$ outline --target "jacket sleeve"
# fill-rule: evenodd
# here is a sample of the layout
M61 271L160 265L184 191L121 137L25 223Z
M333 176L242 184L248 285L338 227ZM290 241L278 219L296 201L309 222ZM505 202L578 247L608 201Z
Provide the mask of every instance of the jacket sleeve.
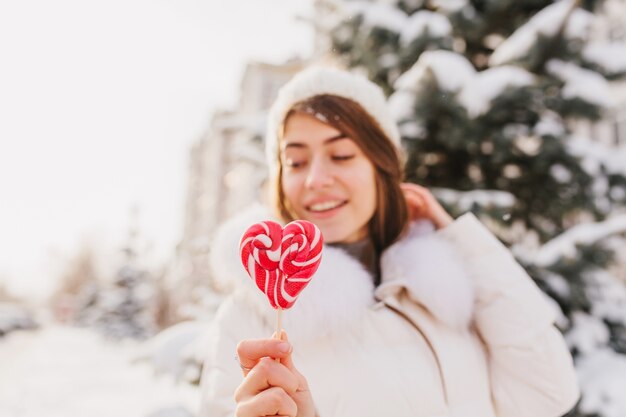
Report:
M579 396L579 390L571 356L560 332L554 327L555 311L546 298L505 246L482 225L475 216L470 213L462 216L453 223L438 232L458 249L473 281L476 294L474 324L488 351L492 397L497 415L501 417L556 417L562 415L574 406Z
M199 417L226 417L234 416L236 407L234 394L243 379L241 370L236 357L236 348L239 341L248 338L268 337L263 332L264 327L260 318L256 315L245 301L239 300L234 296L230 296L221 305L209 330L209 343L201 380L201 400Z

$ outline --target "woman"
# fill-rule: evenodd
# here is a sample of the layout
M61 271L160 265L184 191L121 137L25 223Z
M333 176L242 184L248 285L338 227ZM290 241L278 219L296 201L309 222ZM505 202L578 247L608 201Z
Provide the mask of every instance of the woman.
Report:
M358 416L559 417L577 401L578 391L571 358L559 332L553 327L554 311L538 289L506 249L469 213L454 221L425 188L402 183L398 130L387 109L381 89L365 79L339 70L318 68L304 71L282 88L270 112L266 142L270 176L274 184L274 204L279 220L306 219L318 225L327 243L320 268L293 308L284 314L284 332L279 339L268 339L272 332L274 312L243 270L238 260L238 238L252 222L267 219L271 214L261 210L227 224L218 235L211 257L217 278L231 281L233 294L221 306L211 331L211 346L204 368L202 416Z

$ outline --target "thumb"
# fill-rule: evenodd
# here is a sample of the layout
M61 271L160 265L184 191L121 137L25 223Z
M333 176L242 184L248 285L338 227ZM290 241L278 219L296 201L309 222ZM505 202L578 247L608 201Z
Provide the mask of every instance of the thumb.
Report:
M291 354L290 352L288 355L281 359L281 363L293 372L297 372L293 363L293 362ZM288 342L288 337L285 331L283 330L282 329L279 338L280 340Z

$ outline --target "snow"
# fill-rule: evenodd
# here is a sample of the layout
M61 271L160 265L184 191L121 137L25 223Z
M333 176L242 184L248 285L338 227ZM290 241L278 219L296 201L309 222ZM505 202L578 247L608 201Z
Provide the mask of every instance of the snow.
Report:
M544 280L551 290L555 292L558 296L564 298L568 298L571 294L571 289L569 284L566 279L562 276L551 272L546 272L546 277L545 275Z
M506 40L496 48L489 60L490 66L496 66L513 62L527 55L533 46L536 45L539 35L550 37L555 35L560 27L566 15L573 5L575 0L562 0L544 8L534 16L525 24L519 28ZM577 7L570 16L564 33L565 37L570 39L575 38L586 39L591 26L593 15Z
M550 174L557 182L562 183L569 183L572 179L573 176L570 170L561 164L555 164L550 167Z
M582 167L591 175L598 175L600 164L604 166L609 174L626 175L626 147L618 148L608 147L599 142L592 141L587 138L578 136L571 136L566 143L567 148L570 153L583 159Z
M577 362L577 373L581 388L584 393L579 409L586 414L595 414L605 417L623 417L626 409L626 365L626 356L618 354L605 348L579 358Z
M2 302L0 302L0 337L1 337L13 331L23 329L33 329L37 327L37 324L29 311L17 304Z
M599 240L614 234L626 232L626 214L620 214L612 217L602 222L581 224L573 227L545 244L537 251L534 257L534 262L537 266L544 267L552 265L562 256L569 257L575 256L577 252L576 245L581 244L593 244Z
M607 178L603 176L600 176L595 178L591 187L594 194L598 196L602 196L607 194L609 189L609 183Z
M598 41L587 44L582 51L582 55L584 59L597 65L607 74L616 74L626 72L626 45L617 43L603 42Z
M426 35L430 37L444 37L452 34L452 26L449 20L441 14L425 10L420 10L409 17L400 35L400 45L404 47L408 46L416 39Z
M422 138L426 136L427 132L423 125L418 123L409 121L409 122L402 123L399 127L400 132L403 137L418 138Z
M534 84L534 76L527 71L521 68L513 66L503 66L488 69L477 74L471 83L466 83L460 92L458 98L460 103L465 106L471 118L475 118L485 113L489 110L491 101L508 88L528 86ZM448 70L455 71L454 67Z
M593 14L580 8L578 8L573 11L565 28L565 37L569 39L586 39L589 35L594 18ZM563 1L566 3L572 4L574 1Z
M405 90L397 90L388 98L388 107L392 115L396 121L401 121L414 118L415 95Z
M513 206L516 201L515 196L507 192L495 190L484 190L460 191L442 188L433 188L432 192L446 204L457 204L462 211L469 211L475 203L483 207L487 207L492 206L505 208Z
M615 186L611 188L609 193L612 199L617 200L622 200L626 199L626 188L617 186Z
M439 86L444 90L452 92L456 92L473 79L476 73L472 65L463 55L453 52L443 50L427 51L421 54L417 62L394 83L394 87L398 90L416 91L421 81L430 73L434 76Z
M340 43L344 43L348 42L352 39L353 35L353 29L347 26L343 26L333 27L330 28L334 28L333 35ZM350 12L345 12L346 16L346 20L350 18Z
M606 79L596 72L585 69L571 63L554 59L549 61L546 65L548 72L562 80L565 84L562 89L562 94L565 99L571 99L578 98L589 103L606 108L611 107L614 103L611 97L610 86Z
M432 76L441 89L454 93L458 92L458 101L467 108L470 117L476 117L488 111L491 101L508 88L526 86L534 83L534 76L524 69L513 66L504 66L493 68L477 73L470 62L463 55L450 51L439 50L424 52L412 67L396 80L394 86L397 91L419 92L420 86ZM400 107L401 103L394 103L394 114L401 117L407 115Z
M156 411L155 413L151 413L148 417L193 417L193 415L189 413L186 409L179 407L169 407Z
M609 330L605 323L599 318L580 311L575 311L572 315L573 327L565 334L565 339L570 349L574 348L583 354L592 352L602 346L604 346L608 343L610 336Z
M157 372L169 374L177 381L181 380L192 381L199 379L200 368L197 364L195 356L196 352L196 344L203 340L203 336L206 332L207 324L202 322L183 322L166 329L161 332L147 342L143 356L147 360L149 361ZM201 343L203 347L207 344Z
M558 138L565 133L564 123L560 116L556 113L551 111L544 111L541 115L539 122L534 126L534 133L540 136L553 136Z
M157 378L147 364L134 363L141 345L135 342L119 343L107 343L95 332L85 329L52 326L35 332L17 332L0 341L0 416L23 417L57 417L80 416L100 417L121 416L145 417L161 408L180 407L189 410L192 415L197 413L200 401L199 390L187 384L176 385L170 378Z
M388 53L381 55L378 59L378 61L379 65L383 68L392 68L399 64L399 60L398 55L394 53Z
M436 10L440 10L446 13L453 13L458 11L468 6L468 0L432 0L431 2L433 6Z
M626 326L626 284L607 272L602 270L598 270L586 277L588 284L588 294L592 304L592 313L596 316L607 320L614 323L620 323ZM624 241L622 241L622 246L624 245Z
M363 17L363 22L365 26L373 28L375 27L385 29L396 33L400 33L406 24L408 16L396 7L392 5L363 2L350 2L346 4L346 9L349 14L361 14Z

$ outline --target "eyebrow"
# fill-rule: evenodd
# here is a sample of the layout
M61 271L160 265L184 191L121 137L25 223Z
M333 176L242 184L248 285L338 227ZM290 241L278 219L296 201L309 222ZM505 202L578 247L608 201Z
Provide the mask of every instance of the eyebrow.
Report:
M348 139L348 135L347 137L344 133L340 133L336 135L326 139L322 142L326 145L342 139ZM289 142L284 145L283 150L289 148L306 148L307 146L306 144L298 142Z

